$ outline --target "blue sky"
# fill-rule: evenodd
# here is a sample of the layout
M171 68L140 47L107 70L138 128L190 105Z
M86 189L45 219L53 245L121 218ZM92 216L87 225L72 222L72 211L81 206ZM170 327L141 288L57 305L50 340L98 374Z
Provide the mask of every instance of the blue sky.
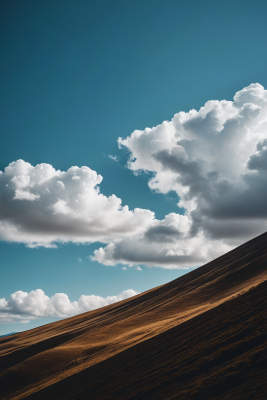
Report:
M123 148L119 149L117 139L130 137L133 131L155 127L165 121L171 121L174 115L182 111L199 110L209 100L232 101L235 93L255 83L267 88L266 19L267 4L263 1L112 1L12 1L1 3L1 143L0 171L19 158L34 166L41 163L51 164L56 170L66 171L73 166L86 166L103 176L99 191L106 197L114 194L131 210L138 208L154 212L157 221L162 221L170 212L182 215L192 211L180 188L172 184L164 186L177 168L164 153L166 146L159 149L157 155L161 170L152 165L156 156L143 153L134 140L123 143ZM90 258L95 250L115 242L113 237L102 243L98 236L91 244L78 244L78 240L57 244L58 248L26 247L24 237L28 235L26 227L21 240L2 234L0 245L0 263L1 267L0 298L6 298L17 291L30 292L41 288L49 298L56 293L66 293L71 302L78 301L81 295L116 296L128 289L141 292L179 277L189 269L181 269L183 261L170 264L175 269L168 269L159 255L158 262L146 256L137 258L132 264L133 257L125 254L128 243L116 242L113 257L102 256L93 262ZM256 167L258 159L266 160L264 143L257 151L245 152L249 172L240 171L240 177L246 174L246 182L251 182L249 173L258 173L257 189L250 183L244 193L247 200L242 216L235 206L230 212L227 198L223 206L213 199L211 208L213 213L200 223L206 240L218 240L226 247L218 246L218 254L263 231L266 225L248 231L247 236L240 235L241 225L236 228L236 234L229 235L229 227L220 228L224 233L211 230L211 218L221 220L224 214L232 227L237 218L247 228L252 218L257 225L257 218L265 219L265 208L254 199L251 190L265 200L263 169ZM48 313L46 318L35 318L33 312L14 308L13 314L33 316L22 324L15 318L1 324L0 334L28 329L59 318ZM31 203L32 207L40 200L16 199L18 217L30 210L21 208L23 203ZM253 146L264 141L265 129L250 130L254 136ZM149 240L155 240L154 230L160 225L148 221L142 232L150 232ZM184 265L190 268L201 264L205 258L202 254ZM188 222L175 219L162 225L165 229ZM168 246L165 253L171 256L182 256L177 250ZM234 205L242 195L240 187L231 198ZM156 176L161 176L158 184L149 187L148 182ZM127 165L130 154L135 156L137 164ZM253 126L264 126L257 115ZM249 99L245 102L257 107L260 102ZM203 161L209 159L210 149L203 153ZM169 156L180 157L168 147ZM161 230L158 247L165 240ZM221 154L223 164L228 165L228 158ZM196 216L192 214L192 226L196 228ZM256 215L249 211L257 208L262 212ZM180 240L179 232L170 241ZM141 239L136 238L136 254ZM140 146L152 146L152 143L142 142ZM204 213L201 203L196 209ZM184 205L176 206L181 197ZM117 156L118 161L112 160L109 155ZM217 169L223 176L224 168ZM194 161L201 157L194 155Z

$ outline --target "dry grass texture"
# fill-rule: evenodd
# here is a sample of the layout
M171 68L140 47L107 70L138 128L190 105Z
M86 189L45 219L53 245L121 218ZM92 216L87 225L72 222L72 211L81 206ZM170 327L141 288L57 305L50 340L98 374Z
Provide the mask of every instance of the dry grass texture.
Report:
M169 283L134 297L106 307L8 337L0 339L0 400L11 399L139 399L260 399L267 400L267 237L266 233L213 261Z

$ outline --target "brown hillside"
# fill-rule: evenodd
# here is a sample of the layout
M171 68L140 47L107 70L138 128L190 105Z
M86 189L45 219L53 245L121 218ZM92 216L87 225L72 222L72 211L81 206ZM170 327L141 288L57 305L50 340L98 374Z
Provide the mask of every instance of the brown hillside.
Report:
M9 399L125 399L267 399L267 232L221 257L169 283L119 303L8 337L0 339L0 399Z

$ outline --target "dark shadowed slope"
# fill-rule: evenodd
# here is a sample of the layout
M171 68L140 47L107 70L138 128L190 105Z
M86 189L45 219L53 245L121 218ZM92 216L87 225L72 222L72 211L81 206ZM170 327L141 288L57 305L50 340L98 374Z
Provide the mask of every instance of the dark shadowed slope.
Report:
M168 399L174 398L189 399L267 399L267 319L266 315L267 307L267 234L263 234L212 262L167 284L122 302L9 337L0 339L0 383L1 399L18 399L27 397L33 399Z
M30 399L85 399L168 399L177 398L184 399L215 398L246 399L259 398L266 399L267 389L267 320L266 315L267 303L266 298L267 282L264 282L245 294L225 303L182 324L166 331L147 341L142 342L90 368L68 378L31 396Z

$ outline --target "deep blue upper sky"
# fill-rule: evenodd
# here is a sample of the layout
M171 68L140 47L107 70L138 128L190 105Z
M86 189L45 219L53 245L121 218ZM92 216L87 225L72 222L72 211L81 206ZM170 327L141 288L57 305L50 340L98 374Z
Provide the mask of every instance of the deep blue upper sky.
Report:
M126 168L127 154L117 146L117 137L127 137L133 130L151 127L171 118L177 112L198 109L211 99L232 99L235 92L255 81L267 87L266 17L267 5L266 1L156 1L102 1L74 0L30 1L11 0L1 3L1 64L1 121L0 171L13 161L22 159L32 164L47 163L63 171L72 166L88 166L102 175L101 192L107 196L113 193L132 209L138 207L153 210L158 218L163 218L167 213L177 211L176 198L172 193L168 196L152 193L148 187L146 175L136 177ZM97 246L62 245L57 249L29 249L22 245L0 242L1 277L0 282L0 298L7 297L17 290L29 291L41 288L50 296L57 292L67 293L71 300L77 300L81 294L113 295L130 288L141 292L175 278L185 271L144 268L142 272L102 266L86 258ZM0 333L28 329L46 321L37 320L26 326L16 324L3 326ZM114 162L108 158L109 154L118 155L119 163ZM81 257L84 261L80 264L76 257Z

